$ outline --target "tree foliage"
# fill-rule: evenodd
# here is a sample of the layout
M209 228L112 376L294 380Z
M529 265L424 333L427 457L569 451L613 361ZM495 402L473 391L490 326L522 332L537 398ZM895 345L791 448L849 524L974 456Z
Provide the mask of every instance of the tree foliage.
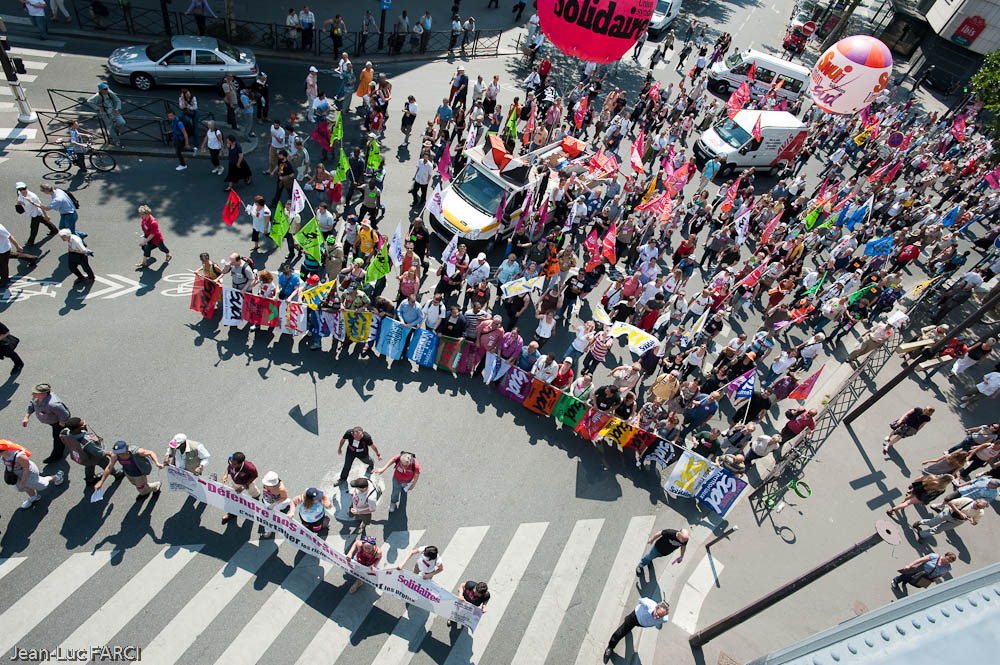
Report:
M1000 49L986 56L980 68L970 79L970 86L983 104L988 116L980 115L984 130L991 136L995 138L1000 137Z

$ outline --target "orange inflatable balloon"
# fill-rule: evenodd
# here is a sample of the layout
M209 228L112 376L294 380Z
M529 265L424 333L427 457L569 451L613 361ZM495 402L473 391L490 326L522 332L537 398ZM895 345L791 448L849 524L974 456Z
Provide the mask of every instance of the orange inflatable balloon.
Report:
M596 63L609 63L617 60L633 45L648 26L657 0L537 0L538 11L541 27L545 35L555 46L568 55Z

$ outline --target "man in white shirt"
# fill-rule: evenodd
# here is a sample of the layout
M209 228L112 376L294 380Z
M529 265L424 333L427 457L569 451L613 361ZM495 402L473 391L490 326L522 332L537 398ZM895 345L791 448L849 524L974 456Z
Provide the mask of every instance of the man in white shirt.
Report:
M983 397L994 399L1000 395L1000 372L994 371L984 375L982 381L976 385L974 390L968 393L961 398L959 403L962 408L966 408Z
M434 331L440 322L447 314L447 310L442 301L444 296L440 293L436 293L432 299L423 304L422 308L423 316L423 325L425 329Z
M371 523L372 515L377 507L377 501L381 493L367 478L362 476L350 482L350 490L351 500L350 515L359 520L358 531L364 532L366 526Z
M315 14L310 10L308 6L304 6L299 15L299 20L301 29L302 41L302 50L307 51L312 50L314 29L315 25Z
M40 225L44 224L49 230L48 236L55 235L59 230L51 221L45 210L42 209L42 205L38 196L29 190L24 182L17 182L15 186L17 193L17 202L23 209L23 214L28 214L30 221L30 233L29 238L26 243L27 246L33 245Z
M533 66L531 71L528 76L524 79L523 83L525 86L527 92L534 92L538 85L540 85L541 81L537 66Z
M42 40L46 40L48 36L47 29L46 7L47 7L45 0L20 0L21 4L26 10L32 22L38 31Z
M328 236L336 233L336 217L328 211L328 204L322 201L318 206L315 214L317 223L325 241Z
M669 620L669 604L664 601L658 603L648 598L642 597L633 612L629 613L610 638L608 646L604 652L603 657L605 662L609 661L617 644L636 627L659 627Z
M429 158L428 153L423 153L418 161L414 178L414 182L409 193L412 195L412 206L414 209L423 207L426 201L428 186L434 171L434 164Z
M554 354L550 353L547 355L539 358L535 363L532 369L532 376L546 383L550 383L557 376L559 365L555 360Z
M489 279L491 270L488 262L487 262L485 253L479 253L476 258L470 261L467 269L466 280L467 286L475 287L480 282Z
M9 269L9 259L12 257L28 261L33 265L39 260L37 256L33 256L22 252L22 247L1 223L0 225L0 290L5 289L8 285L10 280ZM12 252L12 247L18 251Z
M262 172L272 176L278 164L278 151L285 148L286 137L286 133L279 120L275 119L272 123L270 130L270 137L268 161L268 168Z

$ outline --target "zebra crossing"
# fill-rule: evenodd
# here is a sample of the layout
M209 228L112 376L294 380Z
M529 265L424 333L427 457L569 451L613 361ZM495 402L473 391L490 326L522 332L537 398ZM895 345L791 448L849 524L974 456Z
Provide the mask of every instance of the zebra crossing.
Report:
M364 585L355 595L345 592L351 579L335 567L274 541L249 541L221 556L218 549L204 544L157 545L138 560L135 548L75 552L62 561L40 556L0 559L0 579L6 589L27 589L0 599L0 658L9 657L12 648L61 648L63 652L94 646L140 644L142 661L162 665L188 662L296 664L335 663L398 665L437 663L460 665L503 662L578 665L598 663L611 633L638 596L633 570L653 530L654 516L638 516L626 521L584 518L572 524L533 522L510 527L473 526L456 529L440 552L445 569L434 580L452 591L467 579L487 580L492 595L475 633L448 631L444 619ZM391 566L425 540L425 529L389 532L382 543L383 566ZM339 533L328 538L329 545L345 552L353 536ZM123 556L131 557L133 572L115 570ZM488 542L500 555L498 561L483 551ZM156 609L165 603L177 608L166 613ZM285 566L280 575L272 574L277 562ZM599 594L581 593L582 588L601 590ZM135 635L135 625L151 634ZM660 589L662 597L669 598L671 589ZM109 593L92 594L95 585ZM240 619L227 621L238 609Z
M65 46L65 42L58 40L42 40L18 36L11 38L11 42L18 45L12 47L9 52L10 56L21 58L27 72L18 76L25 90L27 97L33 108L42 108L50 106L43 87L37 84L44 71L60 53L56 49ZM18 122L18 110L14 102L11 88L4 81L0 83L0 156L0 163L9 157L9 150L37 149L44 145L44 135L37 124L25 125Z

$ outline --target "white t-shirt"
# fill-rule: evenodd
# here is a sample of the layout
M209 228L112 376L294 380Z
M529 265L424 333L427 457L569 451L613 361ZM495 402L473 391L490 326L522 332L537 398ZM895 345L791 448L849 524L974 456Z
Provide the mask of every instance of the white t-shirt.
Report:
M548 322L544 316L539 319L536 332L540 338L548 339L552 336L552 332L556 322L554 317L551 322Z
M271 210L265 205L259 210L252 204L246 206L246 212L252 219L252 225L254 230L260 232L267 232L267 227L271 217Z
M442 562L440 555L434 559L428 559L423 555L428 546L424 546L417 549L419 556L416 563L419 573L424 574L434 572Z
M30 218L32 218L43 215L39 207L41 204L40 199L34 193L26 189L24 194L18 192L17 201L25 208L25 214Z
M550 364L546 364L548 359L544 356L537 360L533 367L532 374L534 377L546 383L550 383L557 375L559 367L558 363L554 361Z
M991 372L984 375L982 382L978 383L976 386L980 393L986 396L990 396L1000 388L1000 372Z
M370 484L367 489L359 489L352 495L352 507L358 512L363 514L372 513L377 509L377 492L374 486Z
M12 246L10 241L11 235L7 229L0 223L0 253L5 253L11 251Z
M279 149L283 148L285 145L286 133L283 127L274 128L273 123L270 129L271 142L270 144L272 148Z
M443 303L437 305L432 301L428 301L421 308L424 315L424 321L425 325L428 330L434 330L447 312Z
M582 353L585 351L588 345L590 337L592 333L587 332L585 328L581 326L577 331L574 339L571 344L573 349Z
M222 148L221 132L217 129L213 131L209 130L207 134L207 147L212 150L218 150Z
M414 178L415 182L420 185L428 185L434 171L434 165L430 160L423 160L418 161L416 171Z

